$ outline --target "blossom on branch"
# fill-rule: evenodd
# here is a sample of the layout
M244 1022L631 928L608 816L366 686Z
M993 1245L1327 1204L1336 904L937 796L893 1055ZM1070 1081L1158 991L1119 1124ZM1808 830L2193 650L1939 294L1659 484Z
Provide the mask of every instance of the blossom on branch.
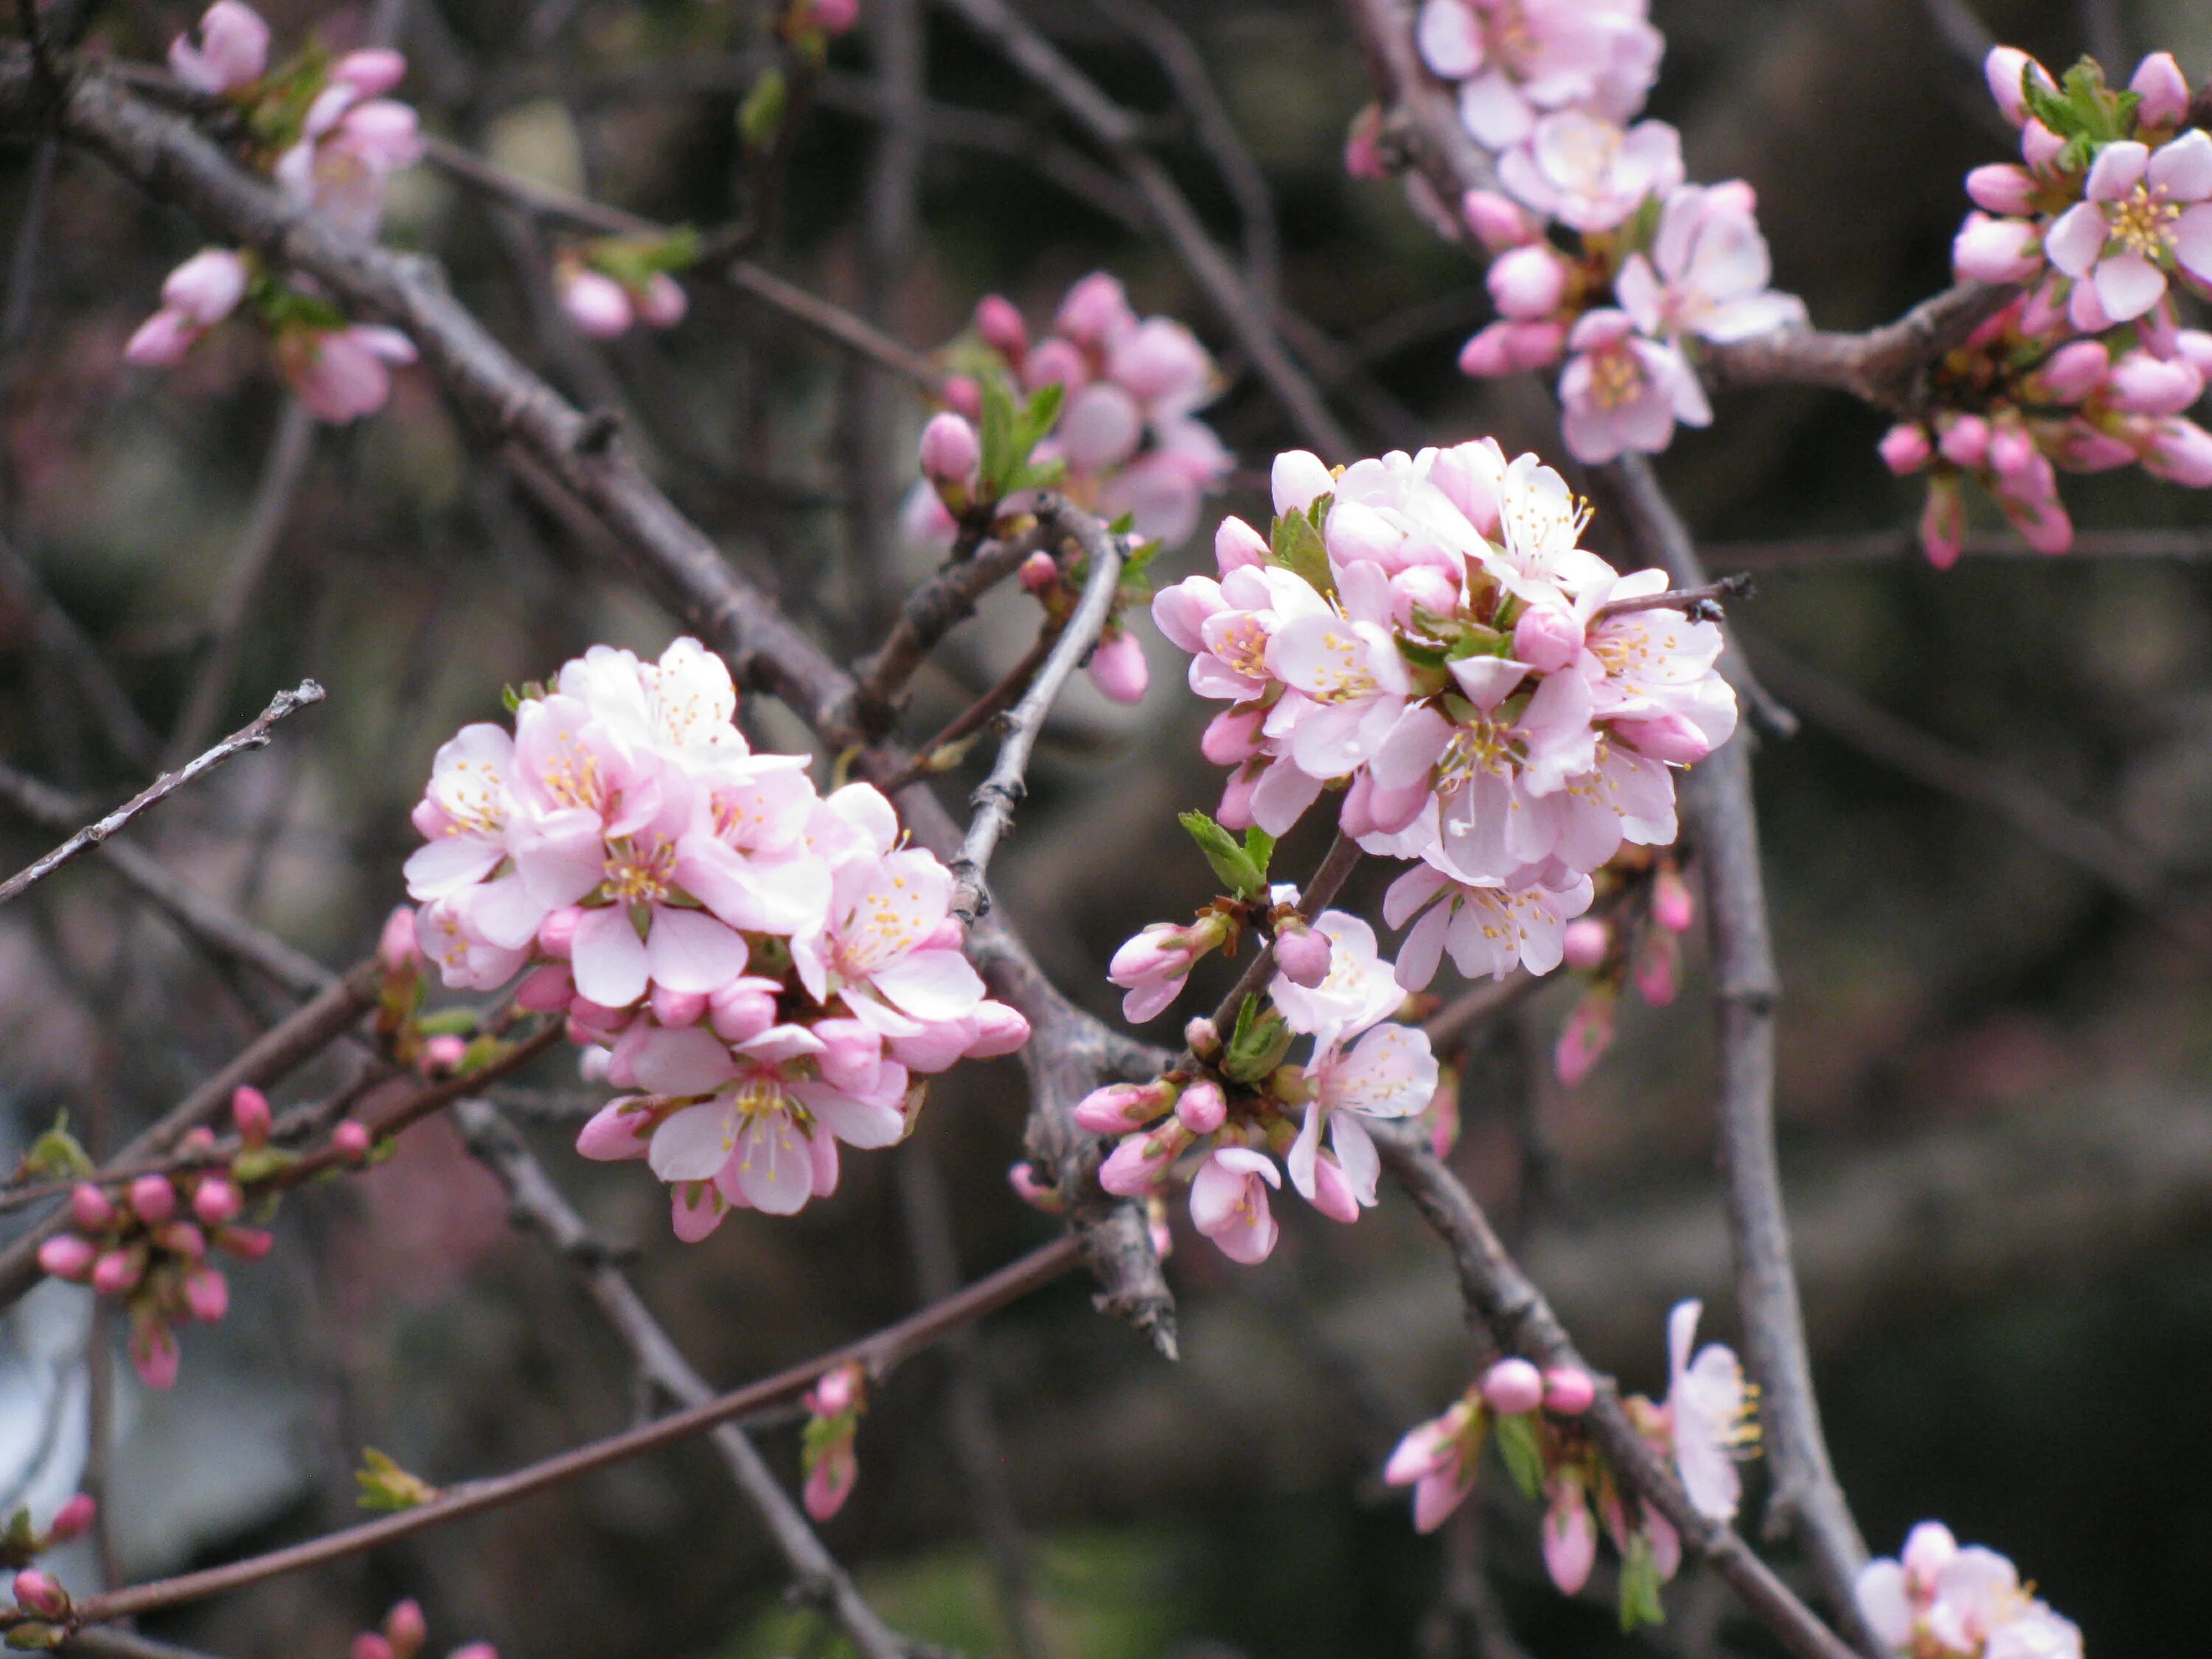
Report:
M1859 1611L1883 1646L1910 1659L2082 1659L2083 1644L2080 1630L2023 1587L2014 1564L1998 1553L1978 1546L1960 1547L1947 1527L1927 1521L1913 1528L1899 1558L1875 1559L1860 1571L1855 1589Z

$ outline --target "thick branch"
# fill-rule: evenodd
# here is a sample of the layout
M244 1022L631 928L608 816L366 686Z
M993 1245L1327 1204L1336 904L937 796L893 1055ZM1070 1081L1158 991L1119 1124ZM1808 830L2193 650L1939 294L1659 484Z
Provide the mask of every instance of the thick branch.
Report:
M322 701L326 694L317 682L307 679L293 690L279 693L260 716L183 766L164 775L124 805L72 836L59 847L0 884L0 904L4 904L61 867L104 843L143 812L238 754L267 746L274 726L299 708Z

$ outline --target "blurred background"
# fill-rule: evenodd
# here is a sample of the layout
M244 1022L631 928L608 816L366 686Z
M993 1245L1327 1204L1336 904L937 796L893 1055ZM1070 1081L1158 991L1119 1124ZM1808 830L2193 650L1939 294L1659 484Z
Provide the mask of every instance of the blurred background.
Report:
M1660 459L1715 569L1755 568L1757 596L1732 608L1803 732L1757 754L1784 994L1782 1146L1827 1423L1840 1475L1877 1552L1928 1516L2012 1554L2094 1651L2201 1654L2202 1562L2212 1547L2212 513L2134 471L2065 485L2084 546L2062 561L1978 550L1947 574L1905 535L1918 487L1892 480L1876 416L1835 396L1739 394ZM0 356L0 751L11 763L104 807L311 673L330 689L273 746L186 793L131 833L198 889L334 968L357 959L399 894L407 813L436 744L596 640L658 651L671 621L407 373L383 414L312 430L283 404L263 347L232 328L165 374L125 370L119 349L198 240L97 163L0 153L0 229L13 253ZM1170 1268L1184 1358L1160 1360L1071 1279L915 1362L872 1401L861 1478L825 1536L895 1626L975 1655L1017 1651L998 1586L1024 1577L1036 1631L1024 1659L1762 1653L1729 1596L1694 1571L1669 1590L1670 1623L1617 1635L1604 1572L1584 1603L1545 1583L1534 1516L1493 1466L1468 1520L1415 1537L1378 1470L1395 1437L1465 1387L1480 1351L1438 1249L1401 1202L1352 1230L1283 1206L1283 1247L1255 1271L1182 1232ZM277 1250L187 1342L173 1395L116 1382L114 1543L133 1578L342 1524L362 1446L441 1482L491 1473L623 1425L639 1388L596 1311L444 1123L412 1133L392 1164L287 1205ZM1069 283L1104 267L1220 355L1228 385L1208 415L1240 459L1237 488L1212 505L1265 520L1255 485L1293 431L1109 157L952 14L867 0L798 122L755 256L921 349L956 336L983 293L1042 321ZM1364 69L1345 16L1325 0L1031 0L1019 9L1118 100L1224 244L1278 274L1285 329L1368 452L1492 434L1564 459L1541 390L1455 371L1459 344L1487 317L1465 258L1425 228L1396 187L1349 179L1340 164ZM1855 329L1941 287L1967 167L2002 157L1979 74L1943 40L1983 27L2053 63L2173 50L2193 76L2212 68L2212 15L2184 1L1653 0L1668 40L1653 112L1679 124L1692 176L1756 186L1780 285ZM541 232L425 166L399 181L388 237L447 261L459 294L525 359L585 404L619 412L685 510L843 657L877 637L927 556L893 523L927 410L757 300L691 283L679 330L586 344L547 305ZM702 1444L612 1471L329 1571L278 1581L161 1620L149 1632L233 1656L337 1656L386 1604L417 1595L434 1649L496 1641L507 1659L771 1659L848 1650L789 1602L779 1565ZM1680 1296L1736 1334L1714 1166L1705 983L1693 951L1670 1007L1625 1002L1620 1042L1564 1091L1550 1068L1573 990L1524 1000L1467 1054L1455 1159L1598 1364L1664 1388L1662 1318ZM690 1248L640 1167L585 1164L558 1120L581 1097L557 1055L502 1097L698 1368L732 1385L897 1317L922 1299L918 1261L948 1242L972 1278L1051 1235L1006 1182L1024 1089L1012 1061L939 1081L915 1142L848 1158L842 1190L787 1221L741 1214ZM772 49L757 0L404 0L376 12L272 4L281 42L398 29L428 125L508 168L668 221L726 223L744 201L736 116ZM181 941L97 860L0 913L0 1105L16 1147L66 1109L113 1145L180 1097L282 1009L281 1000ZM1180 917L1212 890L1174 812L1212 804L1178 659L1145 626L1154 685L1124 710L1079 684L1032 772L1033 793L994 874L1004 905L1064 988L1115 1017L1103 967L1137 926ZM8 1316L0 1361L0 1498L50 1505L83 1477L88 1310L49 1285ZM909 738L936 730L1029 644L1035 607L1002 593L917 682ZM919 13L927 99L911 193L886 164L887 11ZM118 57L155 59L191 18L174 0L106 0L87 39ZM0 811L7 868L56 838ZM783 711L748 702L760 741L802 746ZM1163 580L1209 564L1202 538L1161 560ZM763 1443L795 1486L795 1427Z

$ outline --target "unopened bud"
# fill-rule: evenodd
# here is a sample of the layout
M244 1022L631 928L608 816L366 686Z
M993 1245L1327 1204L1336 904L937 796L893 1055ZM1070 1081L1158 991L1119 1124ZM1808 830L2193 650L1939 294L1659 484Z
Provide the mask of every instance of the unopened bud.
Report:
M50 1545L70 1541L88 1533L97 1516L97 1503L89 1494L80 1492L69 1498L56 1513L47 1530L46 1538Z
M249 1085L236 1089L232 1098L232 1115L241 1140L249 1147L258 1147L267 1140L272 1123L272 1114L267 1097L259 1090Z
M986 295L977 305L975 319L978 334L986 344L1018 365L1028 349L1028 331L1020 310L1004 295L994 294Z
M1651 903L1652 921L1670 933L1679 934L1686 933L1694 921L1694 902L1689 887L1678 869L1671 864L1662 865L1654 879Z
M971 421L979 421L982 416L982 397L980 384L971 376L957 375L947 378L941 388L941 395L952 410Z
M348 1162L359 1163L367 1157L370 1149L372 1137L367 1127L356 1121L349 1119L342 1121L332 1131L331 1143L333 1149Z
M421 1649L427 1637L427 1622L419 1603L410 1598L398 1602L388 1613L383 1623L384 1635L391 1644L396 1659L411 1659Z
M243 1208L243 1195L237 1185L225 1178L211 1177L202 1180L193 1195L193 1209L199 1220L207 1226L218 1227L235 1218Z
M421 959L415 909L411 906L399 905L390 913L383 927L375 954L379 966L390 975L410 972L419 967Z
M1611 931L1609 925L1602 920L1585 917L1568 923L1563 933L1564 959L1570 967L1584 971L1595 969L1603 962L1610 948Z
M1519 1415L1535 1411L1544 1398L1544 1378L1534 1365L1524 1358L1510 1358L1496 1363L1484 1374L1480 1385L1484 1400L1495 1410L1504 1415Z
M457 1034L445 1033L432 1037L424 1045L422 1056L422 1067L428 1073L434 1075L451 1073L462 1064L467 1051L466 1042Z
M1310 989L1322 985L1329 975L1333 950L1328 937L1301 924L1293 931L1287 929L1279 933L1275 941L1276 961L1283 974L1293 985Z
M1109 1084L1094 1091L1076 1105L1072 1114L1076 1123L1089 1132L1100 1134L1126 1134L1155 1121L1176 1103L1174 1086L1157 1080L1147 1084Z
M1065 1200L1056 1186L1047 1184L1039 1179L1033 1165L1027 1162L1018 1162L1008 1170L1008 1182L1013 1192L1025 1204L1045 1213L1060 1213L1065 1210Z
M680 1029L696 1024L707 1013L709 1005L707 994L674 991L657 983L652 989L649 1000L654 1018L660 1025L672 1029Z
M219 1322L226 1316L229 1304L228 1280L220 1270L202 1265L185 1275L183 1288L186 1304L194 1318L207 1323Z
M17 1604L25 1610L56 1619L66 1616L70 1606L70 1597L58 1582L42 1571L33 1568L27 1568L18 1571L15 1577L13 1593Z
M1924 468L1932 458L1934 448L1925 428L1917 422L1905 422L1891 427L1877 446L1882 461L1893 474L1905 477Z
M104 1296L122 1297L136 1288L143 1273L144 1259L141 1251L117 1249L101 1253L93 1265L90 1281L95 1291Z
M1059 584L1060 574L1057 562L1049 553L1041 550L1030 554L1018 568L1018 578L1021 586L1033 595L1042 595Z
M198 1225L191 1221L178 1219L165 1224L153 1233L154 1242L162 1251L196 1261L204 1256L208 1247L205 1235Z
M1218 1028L1211 1018L1199 1015L1188 1022L1184 1030L1184 1042L1194 1055L1204 1059L1218 1052L1220 1047L1220 1038Z
M1513 637L1513 656L1538 671L1547 674L1559 671L1576 660L1583 646L1583 629L1566 611L1556 605L1539 605L1525 611L1516 624Z
M269 1254L275 1242L273 1235L264 1229L226 1227L216 1234L215 1245L240 1261L249 1262L259 1261Z
M544 963L526 976L514 993L515 1006L532 1013L564 1011L574 994L573 981L567 967L560 963Z
M1543 1376L1544 1390L1543 1403L1547 1409L1563 1416L1578 1416L1587 1412L1596 1400L1595 1382L1587 1372L1575 1367L1563 1365L1546 1371Z
M939 487L965 486L973 480L981 459L980 444L975 428L962 415L945 410L933 416L925 427L920 442L920 464L924 476Z
M64 1232L45 1240L39 1248L38 1261L42 1270L52 1277L70 1282L82 1283L89 1278L100 1253L94 1243L78 1234Z
M1220 1127L1227 1116L1226 1099L1218 1085L1203 1079L1186 1087L1176 1103L1176 1118L1195 1136L1210 1133Z
M148 1225L157 1225L173 1216L177 1208L177 1193L174 1186L167 1176L157 1175L147 1175L134 1181L129 1189L130 1207Z
M381 1635L372 1632L363 1632L354 1638L349 1650L349 1659L394 1659L390 1644Z
M81 1183L72 1190L70 1205L70 1221L80 1230L88 1233L96 1233L106 1230L114 1220L115 1209L112 1201L100 1188L89 1183Z

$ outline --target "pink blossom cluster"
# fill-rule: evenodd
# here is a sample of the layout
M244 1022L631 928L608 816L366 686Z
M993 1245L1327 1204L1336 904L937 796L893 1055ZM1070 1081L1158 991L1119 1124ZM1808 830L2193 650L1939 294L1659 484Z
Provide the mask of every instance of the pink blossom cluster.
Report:
M43 1242L37 1255L42 1270L57 1279L83 1285L120 1303L130 1314L129 1353L142 1380L150 1388L165 1390L176 1382L181 1355L175 1328L189 1322L219 1322L228 1311L229 1285L210 1255L217 1251L249 1263L265 1256L274 1242L265 1230L236 1224L247 1200L243 1172L268 1141L271 1118L268 1100L257 1090L241 1086L233 1096L233 1115L242 1151L231 1165L141 1175L112 1192L91 1182L78 1184L70 1195L65 1228ZM216 1145L212 1133L203 1127L188 1133L177 1149L182 1160L213 1157Z
M703 1238L733 1206L787 1215L836 1187L840 1146L884 1147L903 1138L924 1093L918 1076L1020 1047L1029 1029L1017 1011L991 1000L963 953L949 871L929 852L907 845L890 801L865 783L817 795L803 756L754 753L735 725L736 693L725 663L691 639L678 639L655 663L604 645L565 665L551 687L529 687L515 700L514 728L472 724L441 748L413 822L428 841L406 864L421 948L448 985L489 990L529 969L515 996L523 1008L565 1013L588 1071L626 1091L586 1125L578 1151L594 1159L642 1158L672 1187L678 1236Z
M1622 1558L1621 1595L1624 1625L1657 1621L1656 1589L1676 1573L1681 1559L1680 1536L1659 1511L1627 1495L1580 1420L1595 1400L1589 1376L1569 1366L1542 1372L1524 1358L1505 1358L1491 1366L1462 1399L1437 1418L1418 1425L1403 1437L1385 1469L1389 1485L1413 1487L1414 1525L1425 1533L1440 1527L1474 1489L1481 1444L1494 1434L1513 1478L1530 1498L1542 1498L1541 1549L1548 1573L1563 1594L1576 1595L1586 1586L1595 1565L1601 1520ZM1692 1355L1701 1304L1688 1300L1673 1309L1668 1322L1670 1391L1660 1405L1636 1396L1624 1402L1631 1418L1674 1471L1698 1513L1723 1523L1735 1516L1741 1495L1737 1463L1757 1438L1749 1418L1751 1395L1735 1354L1725 1345L1711 1344Z
M1856 1585L1856 1601L1867 1625L1885 1647L1910 1659L2082 1659L2083 1642L2079 1628L2031 1594L2010 1559L1979 1545L1960 1547L1949 1530L1937 1522L1925 1522L1913 1528L1898 1559L1877 1559L1862 1569Z
M556 298L571 323L582 333L596 340L617 337L640 324L654 331L674 328L688 313L689 298L671 273L618 253L612 258L599 252L598 244L567 252L554 265L553 282Z
M2181 327L2173 305L2177 288L2212 294L2212 134L2184 127L2191 91L2173 58L2160 52L2142 60L2125 95L2106 89L2094 64L2084 62L2058 83L2026 52L2000 46L1987 59L1987 79L2001 108L2021 133L2022 163L1978 167L1966 182L1975 204L1953 246L1959 277L2025 288L1936 368L1934 414L1891 428L1881 453L1895 473L1929 475L1920 536L1931 562L1946 568L1958 557L1965 531L1964 482L1978 483L2033 549L2056 555L2072 545L2074 528L2057 492L2057 470L2092 473L2138 464L2154 476L2195 488L2212 487L2212 434L2187 417L2212 374L2212 334Z
M802 1437L803 1504L810 1517L825 1522L842 1509L857 1482L856 1439L859 1420L866 1407L866 1369L857 1361L826 1371L803 1399L809 1417Z
M1563 939L1565 962L1585 979L1585 988L1554 1046L1554 1068L1562 1084L1571 1089L1589 1074L1612 1044L1623 985L1632 981L1644 1001L1654 1007L1670 1004L1678 992L1681 935L1687 932L1694 917L1694 901L1672 857L1662 853L1655 860L1643 848L1627 848L1596 877L1601 902L1613 914L1610 917L1584 916L1568 924Z
M358 1634L350 1644L349 1659L417 1659L427 1641L427 1623L421 1605L410 1598L399 1601L389 1610L378 1630ZM447 1659L498 1659L496 1649L489 1643L476 1642L453 1650Z
M1415 861L1389 890L1384 915L1392 927L1409 925L1397 975L1407 989L1425 987L1446 953L1466 975L1551 971L1563 958L1565 925L1592 902L1592 876L1625 846L1668 845L1676 835L1672 769L1700 760L1734 731L1735 698L1716 671L1720 629L1672 607L1634 607L1668 586L1656 569L1622 576L1577 543L1588 514L1558 474L1529 454L1508 461L1493 440L1358 462L1338 474L1303 452L1279 457L1273 475L1277 517L1269 538L1231 517L1215 539L1218 577L1194 576L1159 594L1153 615L1168 639L1193 655L1188 683L1200 696L1228 702L1201 739L1206 757L1234 769L1218 813L1223 824L1284 835L1327 790L1342 789L1340 825L1368 851Z
M353 51L329 62L313 52L271 71L268 65L270 28L243 0L216 0L200 21L197 43L188 33L172 43L171 72L187 88L237 104L264 142L258 158L289 199L326 216L344 233L364 240L374 236L391 177L421 159L422 143L415 111L385 95L405 76L405 58L388 48ZM148 367L173 367L209 331L248 302L270 336L280 374L304 406L321 420L344 423L382 407L389 394L391 366L415 361L415 348L404 335L389 327L350 323L328 299L302 279L279 280L249 251L210 248L185 261L164 281L161 306L133 335L125 349L127 361Z
M1193 1224L1233 1260L1255 1264L1269 1255L1279 1237L1269 1194L1281 1187L1280 1158L1296 1190L1325 1216L1348 1224L1376 1202L1380 1160L1367 1121L1411 1117L1427 1109L1437 1091L1440 1072L1425 1033L1393 1020L1407 996L1368 923L1345 912L1327 909L1312 921L1311 932L1327 941L1327 970L1309 985L1278 971L1268 989L1279 1030L1272 1042L1256 1038L1253 1052L1216 1054L1220 1079L1168 1077L1143 1085L1113 1084L1091 1093L1074 1110L1079 1126L1120 1139L1099 1171L1101 1186L1120 1197L1146 1197L1165 1188L1179 1162L1190 1168L1188 1208ZM1311 1038L1310 1054L1301 1066L1279 1064L1297 1036Z
M1657 74L1665 40L1648 20L1648 0L1424 0L1417 21L1416 42L1425 64L1439 78L1456 84L1461 121L1472 139L1486 149L1498 152L1528 138L1547 114L1586 113L1614 124L1627 122L1640 110Z
M1216 392L1218 374L1211 356L1186 326L1170 317L1139 318L1118 279L1101 271L1079 280L1062 301L1048 332L1035 339L1018 307L1003 295L989 295L976 307L973 336L954 346L944 395L951 410L969 422L985 420L986 383L1020 394L1060 386L1064 395L1054 422L1026 457L1032 465L1065 468L1056 485L1078 503L1112 521L1127 514L1139 538L1173 544L1187 539L1196 527L1203 496L1224 483L1232 460L1212 429L1195 416ZM928 482L909 496L906 517L909 535L924 544L949 547L957 528L958 508L947 507L948 489L976 486L982 447L976 442L967 469L955 469L949 447L924 460Z

